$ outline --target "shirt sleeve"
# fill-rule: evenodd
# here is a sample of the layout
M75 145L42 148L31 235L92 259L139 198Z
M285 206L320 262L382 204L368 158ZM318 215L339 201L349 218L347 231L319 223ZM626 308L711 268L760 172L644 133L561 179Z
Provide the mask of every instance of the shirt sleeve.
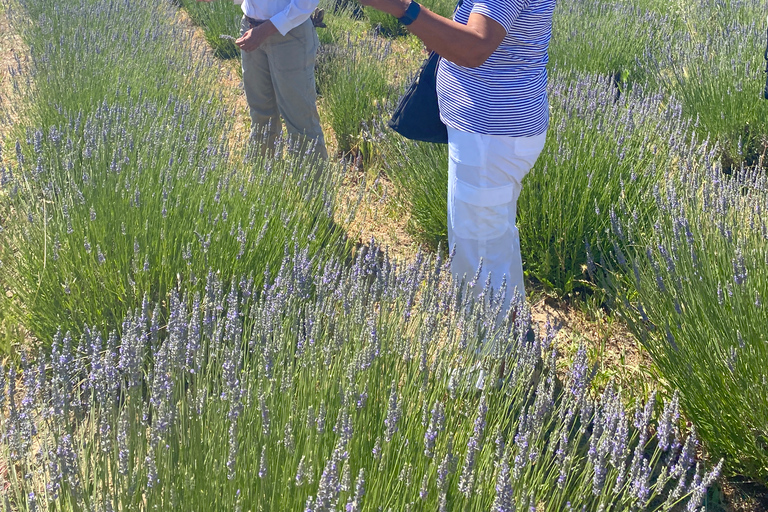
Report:
M291 30L307 20L318 6L320 0L291 0L287 7L280 12L273 16L270 20L283 37Z
M521 13L528 5L528 0L476 0L474 4L471 12L481 14L495 21L504 27L508 34L511 30L513 25Z

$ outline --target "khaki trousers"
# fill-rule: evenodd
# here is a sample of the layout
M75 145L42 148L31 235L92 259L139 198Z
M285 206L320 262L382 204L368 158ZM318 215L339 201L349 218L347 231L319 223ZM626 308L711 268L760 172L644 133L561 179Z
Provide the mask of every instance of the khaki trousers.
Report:
M319 42L312 20L308 20L284 35L274 33L258 49L248 52L242 52L243 83L252 123L251 138L264 138L268 148L273 148L282 131L280 117L285 121L288 134L294 139L306 137L316 155L324 159L328 157L316 104L315 61ZM244 17L241 24L241 35L251 28L248 22Z

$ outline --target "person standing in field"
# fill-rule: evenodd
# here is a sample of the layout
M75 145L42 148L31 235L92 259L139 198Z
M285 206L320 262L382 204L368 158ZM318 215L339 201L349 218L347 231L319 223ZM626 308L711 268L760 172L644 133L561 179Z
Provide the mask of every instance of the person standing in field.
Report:
M241 4L244 15L241 26L241 37L234 42L241 50L241 56L244 88L252 122L251 137L259 139L263 136L268 148L272 148L282 131L281 116L285 122L288 134L292 136L302 136L312 143L315 154L324 159L328 157L316 103L315 63L319 40L310 17L318 6L319 0L235 0L235 4ZM197 0L207 2L212 0Z
M544 146L549 122L546 67L555 0L463 0L451 20L435 14L412 0L358 0L363 4L393 15L432 50L442 56L437 75L437 92L441 118L448 128L449 155L448 174L448 244L455 250L451 272L458 278L472 279L482 261L479 283L484 283L489 272L493 287L498 291L506 278L507 304L514 290L524 296L524 281L519 236L516 224L516 206L523 178L532 168Z

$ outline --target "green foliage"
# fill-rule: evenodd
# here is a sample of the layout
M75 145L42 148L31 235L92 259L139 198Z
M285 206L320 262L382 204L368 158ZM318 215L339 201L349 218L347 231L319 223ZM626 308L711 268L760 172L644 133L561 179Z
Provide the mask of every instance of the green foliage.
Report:
M550 114L552 120L545 147L532 171L526 176L518 203L518 222L524 266L528 274L545 284L559 295L566 295L580 287L592 288L592 266L601 260L600 240L608 224L607 213L620 197L624 199L633 215L645 217L653 206L646 193L667 170L672 159L689 153L692 148L687 145L687 121L680 116L678 107L656 94L642 94L639 90L619 95L610 78L579 74L569 77L555 74L550 81Z
M529 343L524 334L531 320L523 307L491 333L487 327L497 313L492 304L457 298L442 265L421 257L403 268L369 246L351 267L333 261L314 272L305 251L286 256L275 279L262 288L251 283L226 282L209 273L204 293L180 285L157 307L145 301L124 319L122 333L105 336L92 328L77 341L60 333L53 338L51 354L18 374L15 369L0 374L8 384L11 415L0 419L0 459L7 468L6 498L18 511L31 512L40 501L55 510L239 510L316 511L438 510L507 511L513 502L547 512L575 510L656 510L686 501L695 510L718 471L693 466L694 436L686 437L671 419L676 409L667 404L657 423L654 397L636 409L634 422L614 387L593 398L585 350L579 350L561 386L551 334ZM494 343L481 391L470 350L482 343Z
M21 321L35 336L50 336L60 324L76 332L96 321L116 325L133 305L129 297L151 290L163 296L180 278L198 283L207 270L251 274L258 283L266 270L279 264L286 246L296 244L337 253L345 248L342 231L331 220L335 182L339 174L305 156L298 140L292 148L278 148L278 158L261 157L258 145L232 147L227 140L232 120L220 110L218 101L207 93L198 95L196 88L209 86L213 75L203 64L192 64L201 57L183 49L171 51L176 33L171 12L148 0L145 4L84 3L60 9L53 3L30 2L30 16L54 16L67 28L61 34L42 30L43 24L30 24L24 37L40 37L33 49L33 72L37 85L28 99L40 99L29 107L30 117L40 123L20 134L13 165L9 151L0 156L3 235L0 239L0 280L12 295L2 294L3 311ZM147 50L164 59L149 68L120 37L102 39L115 25L116 12L135 21L140 34L126 33L147 43ZM96 78L79 70L65 79L65 73L74 69L74 61L61 55L98 55L83 59L83 67L95 75L98 61L116 63L106 74L118 81L89 89Z
M387 175L395 186L398 198L409 214L409 230L422 242L433 249L441 245L447 247L447 185L448 151L446 145L409 141L387 128L381 142L383 147L384 157Z
M622 3L607 3L600 0L566 0L558 2L553 21L552 37L549 50L550 68L569 69L600 75L611 75L619 86L625 88L633 84L644 85L648 77L644 68L639 65L649 53L654 53L665 39L663 35L669 30L662 16L652 11Z
M188 106L178 101L163 105L106 107L77 123L31 134L32 145L20 144L24 161L36 161L35 167L20 163L12 180L6 184L10 207L15 213L1 241L2 279L15 293L8 306L28 328L41 337L52 334L60 324L73 331L104 319L114 326L131 307L130 296L152 290L164 295L180 278L197 283L209 268L228 273L251 274L259 283L265 271L278 265L286 245L307 244L313 254L321 250L336 251L343 246L341 230L333 226L331 206L336 173L317 164L300 151L286 149L285 157L273 160L258 155L258 146L248 147L251 156L232 158L226 143L211 136L223 121L221 114L205 109L192 114Z
M320 8L324 9L324 22L327 28L318 28L317 31L319 39L322 45L329 45L342 43L350 38L358 38L364 36L368 30L368 26L365 20L362 19L362 9L360 5L355 2L351 2L344 4L335 5L335 0L326 0L320 3Z
M749 24L734 23L708 28L707 32L677 32L672 38L673 43L657 56L652 71L668 92L682 102L684 114L697 121L698 130L708 134L719 143L726 170L738 169L742 164L750 166L760 163L768 150L768 101L762 99L765 82L765 62L763 58L766 42L766 26L753 19ZM764 12L758 19L763 22Z
M768 376L765 363L768 359L768 309L765 302L768 295L768 227L764 213L768 207L765 175L760 171L739 174L729 178L711 161L705 168L687 168L656 191L657 211L650 226L636 223L622 210L612 231L614 247L612 284L622 316L651 356L662 379L670 388L679 390L682 410L694 422L712 457L727 456L726 465L730 473L764 482L768 481Z
M456 0L422 0L421 5L427 8L433 12L444 17L452 18L453 13L457 4Z
M176 8L165 2L104 2L95 0L63 3L51 0L33 1L19 0L19 7L9 12L12 24L27 45L32 48L30 70L17 77L25 106L21 108L29 126L49 127L65 124L79 114L86 116L100 107L103 102L116 103L151 101L163 104L172 96L187 97L196 108L210 101L218 103L211 93L216 82L216 71L211 60L193 49L190 31L174 23ZM29 73L34 73L34 86L24 82L30 78ZM24 133L16 133L17 138L25 137Z
M380 34L386 36L399 36L407 33L405 26L399 23L398 20L391 15L370 7L365 7L364 9L366 17L368 21L370 29L375 31Z
M337 44L324 46L318 60L317 70L319 91L337 141L339 151L347 152L358 144L364 125L372 126L374 120L381 115L381 107L394 91L389 82L385 63L390 54L390 45L383 38L369 37L354 38L349 37Z
M179 0L180 4L187 12L194 23L203 28L206 40L214 51L216 56L227 59L240 57L240 49L230 40L220 38L221 34L235 37L239 37L243 13L241 7L230 0L213 0L209 2L200 2L196 0Z

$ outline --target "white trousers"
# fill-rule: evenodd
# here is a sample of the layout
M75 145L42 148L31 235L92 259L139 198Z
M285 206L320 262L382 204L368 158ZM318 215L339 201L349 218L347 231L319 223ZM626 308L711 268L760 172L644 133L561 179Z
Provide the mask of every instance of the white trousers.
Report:
M524 281L518 229L516 225L516 206L524 176L530 171L544 147L546 133L531 137L513 137L485 135L460 131L449 127L448 228L449 247L456 251L450 267L456 279L473 279L482 260L481 270L475 289L481 291L489 274L493 290L497 292L505 279L507 305L516 291L524 296Z

